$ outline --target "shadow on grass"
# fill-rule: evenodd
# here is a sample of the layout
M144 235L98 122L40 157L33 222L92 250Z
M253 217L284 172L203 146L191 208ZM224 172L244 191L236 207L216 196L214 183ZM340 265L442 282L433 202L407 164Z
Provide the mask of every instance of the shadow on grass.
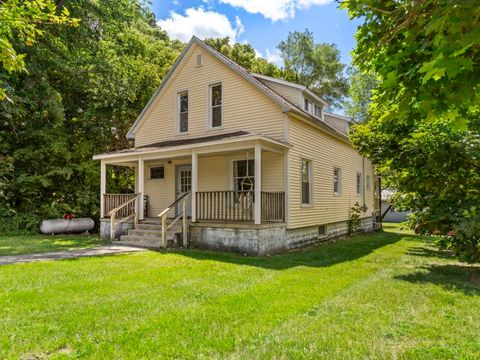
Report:
M397 242L403 239L416 238L416 236L408 234L401 234L389 232L379 232L359 235L343 240L328 243L299 251L291 252L286 254L267 257L249 257L231 253L219 252L211 250L187 250L179 251L178 254L198 260L208 260L226 262L241 265L246 265L279 270L301 266L308 267L326 267L339 263L351 261L365 256L380 248Z
M431 265L421 267L421 270L411 274L397 276L394 278L401 280L417 284L431 284L438 285L448 290L460 291L467 295L474 296L480 296L480 266L472 266L452 264L453 265Z
M433 249L434 248L420 247L413 247L409 249L408 250L407 255L415 256L428 257L433 257L445 259L454 259L455 257L454 253L452 251Z

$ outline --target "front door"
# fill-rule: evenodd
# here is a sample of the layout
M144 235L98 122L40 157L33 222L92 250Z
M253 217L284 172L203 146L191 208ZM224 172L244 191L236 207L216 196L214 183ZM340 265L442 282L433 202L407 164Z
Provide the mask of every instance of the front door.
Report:
M188 192L191 192L192 176L192 169L191 165L178 165L176 168L176 199ZM187 205L187 216L191 218L191 197L190 195ZM177 204L176 213L177 215L181 213L182 209L182 201Z

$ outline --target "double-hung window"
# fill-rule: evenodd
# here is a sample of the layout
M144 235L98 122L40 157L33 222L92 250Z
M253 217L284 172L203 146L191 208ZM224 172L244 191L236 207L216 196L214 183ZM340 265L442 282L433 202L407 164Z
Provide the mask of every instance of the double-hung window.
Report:
M322 117L322 108L320 106L316 105L315 106L315 114L314 114L316 117L321 119Z
M301 177L302 185L302 204L307 204L307 205L312 203L312 165L311 161L306 159L302 159Z
M333 189L334 195L340 195L341 193L341 169L336 167L335 167L333 171Z
M181 134L182 133L188 132L188 126L189 128L188 119L189 101L188 92L183 92L178 94L179 109L178 130Z
M253 158L252 160L237 160L233 161L233 186L235 191L254 191L255 166Z
M209 124L211 128L215 128L222 127L223 123L223 110L222 112L223 97L222 84L216 84L210 86L210 109L209 114L210 120L210 124Z
M358 172L357 171L356 178L356 192L357 196L360 196L362 192L362 174Z

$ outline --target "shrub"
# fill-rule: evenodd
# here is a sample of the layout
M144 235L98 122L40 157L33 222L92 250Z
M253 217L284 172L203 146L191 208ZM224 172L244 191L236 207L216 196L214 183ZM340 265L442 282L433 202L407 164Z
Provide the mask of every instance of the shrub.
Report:
M8 216L0 217L0 235L22 235L37 232L39 227L40 219L36 215L28 214L11 214Z
M437 243L440 248L454 251L461 259L471 263L480 261L480 215L466 214L468 215L445 236L441 237Z
M357 231L361 224L360 216L363 209L363 207L359 205L358 201L351 207L350 212L350 217L348 221L348 233L351 234Z

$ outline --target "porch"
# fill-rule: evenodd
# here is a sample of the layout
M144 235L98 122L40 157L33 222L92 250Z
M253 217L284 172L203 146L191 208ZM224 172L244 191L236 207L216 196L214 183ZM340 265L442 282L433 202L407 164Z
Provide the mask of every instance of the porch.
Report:
M287 144L260 137L250 138L241 136L226 142L212 144L207 142L196 144L187 148L147 150L139 153L137 149L130 154L116 153L97 158L101 159L101 218L105 232L111 239L140 234L137 230L152 230L141 234L154 236L159 247L167 246L168 241L181 238L181 244L187 245L190 225L221 225L231 228L240 225L260 229L262 224L284 224L286 220L286 191L287 182L285 178ZM134 169L135 177L134 194L115 194L107 193L106 172L107 166L126 166ZM142 229L147 222L151 229Z

